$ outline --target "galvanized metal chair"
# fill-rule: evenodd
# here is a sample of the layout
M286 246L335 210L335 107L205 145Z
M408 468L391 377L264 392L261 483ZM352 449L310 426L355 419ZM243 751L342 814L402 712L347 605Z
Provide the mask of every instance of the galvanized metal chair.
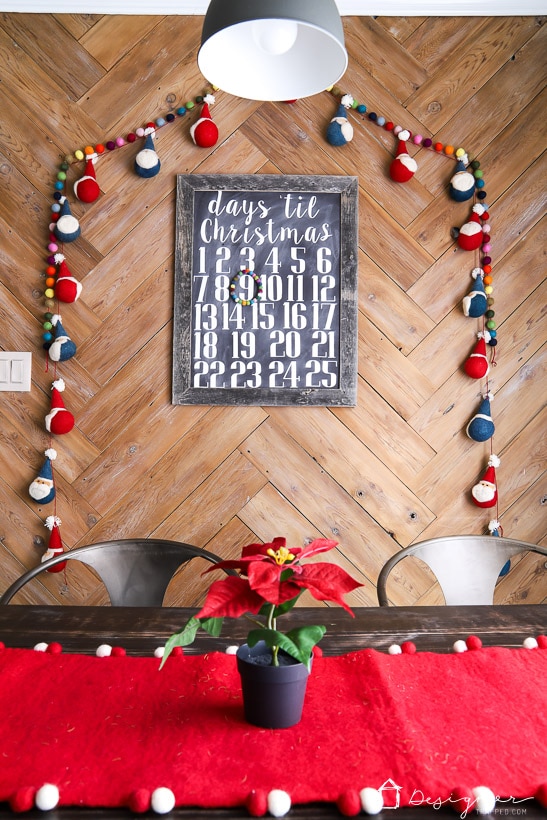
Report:
M0 605L8 604L15 594L26 584L38 575L65 561L77 560L93 568L98 573L106 588L112 605L117 606L161 606L168 586L174 574L181 565L195 558L200 557L212 563L218 563L222 558L206 550L181 542L149 538L106 541L80 547L58 555L25 572L0 596ZM229 574L238 574L228 569Z
M492 605L495 586L503 567L511 557L529 550L547 556L547 548L526 542L503 537L468 535L460 535L428 539L405 548L390 558L383 567L378 578L377 589L378 601L381 606L389 606L389 601L386 587L389 574L400 561L412 556L419 558L433 571L439 583L447 605Z

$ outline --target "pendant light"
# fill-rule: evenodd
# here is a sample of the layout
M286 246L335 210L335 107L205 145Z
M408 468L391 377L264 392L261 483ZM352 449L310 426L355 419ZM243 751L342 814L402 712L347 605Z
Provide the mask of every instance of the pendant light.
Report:
M337 82L346 70L348 59L345 47L342 23L335 0L211 0L204 21L201 46L198 55L198 65L206 80L226 92L239 97L256 100L286 101L306 97L320 92Z

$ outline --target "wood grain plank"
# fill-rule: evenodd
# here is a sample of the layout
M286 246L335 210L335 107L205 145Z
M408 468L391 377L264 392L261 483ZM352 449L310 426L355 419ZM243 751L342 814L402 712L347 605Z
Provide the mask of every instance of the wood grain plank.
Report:
M164 19L162 16L114 15L106 15L97 18L95 23L87 28L79 38L79 42L94 59L103 67L108 70L112 68L119 59L120 52L124 53L138 46L143 37L148 35L150 31Z

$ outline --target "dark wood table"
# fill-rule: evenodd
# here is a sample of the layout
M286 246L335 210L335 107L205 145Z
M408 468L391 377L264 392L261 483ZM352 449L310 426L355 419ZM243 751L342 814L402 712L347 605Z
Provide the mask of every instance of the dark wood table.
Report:
M516 605L512 606L414 607L357 608L353 619L341 608L297 608L284 618L285 626L296 626L308 623L323 623L328 629L320 645L325 655L334 655L368 647L386 651L391 644L412 640L419 651L451 652L453 643L472 634L479 636L485 646L521 647L525 637L543 634L547 631L547 607L539 605ZM150 656L174 631L178 631L193 611L179 608L63 607L7 605L0 607L0 639L8 647L30 648L39 642L60 642L64 651L91 654L103 643L123 647L129 655ZM46 812L34 810L19 816L34 820L125 820L132 818L157 818L161 816L151 812L136 815L127 809L71 808ZM247 630L243 618L226 624L221 639L202 634L186 652L224 651L227 645L243 642ZM212 820L249 820L246 808L213 810L176 808L168 816L174 820L206 818ZM438 809L421 806L394 810L388 809L375 816L389 820L418 820L422 818L449 817L453 819L458 816L449 806ZM342 817L336 806L318 803L292 807L288 817L315 820ZM499 804L494 815L524 817L528 820L545 817L545 809L530 801L519 804ZM6 804L0 804L0 820L15 817Z

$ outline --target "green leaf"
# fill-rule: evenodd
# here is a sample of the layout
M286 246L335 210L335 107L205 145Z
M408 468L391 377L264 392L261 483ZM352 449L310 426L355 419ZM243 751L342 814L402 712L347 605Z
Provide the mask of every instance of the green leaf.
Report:
M285 634L276 630L260 629L253 630L249 633L247 641L252 648L261 640L265 641L266 645L272 649L279 647L292 657L310 668L310 661L313 648L322 638L326 631L326 627L317 625L296 628Z
M174 647L180 646L183 647L192 644L195 638L197 631L201 624L199 620L193 616L192 616L182 631L174 634L169 638L165 646L164 654L159 668L161 669L169 656Z
M200 619L199 621L200 625L206 632L214 637L219 637L222 629L224 618L220 617L210 617L212 618Z

